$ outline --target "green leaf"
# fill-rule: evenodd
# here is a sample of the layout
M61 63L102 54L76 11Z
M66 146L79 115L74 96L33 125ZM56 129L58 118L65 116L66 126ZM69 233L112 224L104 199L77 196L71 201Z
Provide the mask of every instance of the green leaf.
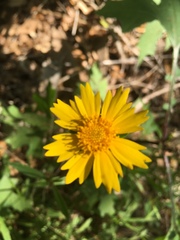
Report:
M11 240L10 232L7 226L6 227L5 219L1 217L0 218L0 231L4 240Z
M163 110L168 111L169 107L169 103L164 103L162 107ZM177 102L177 101L174 97L173 99L172 97L171 102L172 107L174 107Z
M52 178L52 181L54 186L58 186L65 185L65 177L62 177L56 176Z
M98 69L98 65L96 63L94 64L93 65L91 69L90 77L90 81L89 82L92 88L95 93L98 92L100 92L100 95L102 99L104 99L107 91L108 87L107 79L103 78L103 76L99 68Z
M167 234L164 239L165 240L180 240L180 238L179 234L175 231L174 226L171 226L169 229L168 233Z
M115 213L114 202L113 197L114 199L113 195L105 195L107 196L103 196L103 197L100 201L99 208L98 206L100 213L100 214L102 217L106 215L107 214L111 216Z
M0 122L2 122L8 125L13 126L16 124L15 121L14 117L10 115L10 114L7 110L7 109L3 107L0 109L1 111L1 115Z
M161 2L161 0L153 0L158 6Z
M49 107L47 101L46 103L46 99L38 95L39 94L34 94L33 97L34 102L35 101L37 105L37 109L47 114L49 114Z
M158 5L151 0L124 0L120 1L108 1L103 9L101 9L98 13L106 17L115 17L119 20L122 27L123 31L129 31L143 23L149 22L155 20L159 20L164 27L167 31L172 43L173 47L180 45L180 27L179 29L180 23L180 0L162 0L160 4Z
M12 190L15 186L18 180L15 178L13 178L13 179L6 175L2 175L4 176L0 179L0 205L4 205L3 204L9 196L11 194Z
M35 93L33 96L33 100L35 101L37 105L37 109L45 113L49 118L51 115L51 114L49 110L49 109L53 104L54 100L55 102L56 94L56 90L52 88L50 83L49 83L46 90L46 95L45 97L41 97L40 95Z
M140 52L138 60L138 64L142 64L141 63L145 56L150 55L154 55L156 48L156 44L158 40L159 40L162 35L162 34L164 31L164 29L159 21L155 20L150 23L147 24L145 33L142 35L139 41L138 46L140 50Z
M143 124L143 131L145 135L148 135L154 132L156 132L160 138L162 135L161 130L157 123L156 122L154 117L152 113L149 111L148 114L149 118L148 121Z
M176 77L180 77L180 68L177 66L175 75ZM172 79L171 78L171 80L172 80Z
M3 206L4 207L12 207L13 209L18 211L21 212L27 209L30 209L32 206L32 201L30 199L26 199L25 197L18 193L19 194L12 192L11 192L9 196L5 202Z
M12 117L19 119L23 118L22 117L22 115L17 107L13 105L12 105L8 107L8 111Z
M76 231L76 233L81 233L88 229L89 228L91 223L93 220L92 218L88 218Z
M10 207L11 207L16 210L21 211L28 209L32 207L32 202L28 199L27 199L19 193L15 193L14 191L18 181L16 178L12 178L6 175L2 175L4 176L0 179L0 202L1 208Z
M8 143L13 149L17 149L23 146L27 146L28 148L26 155L27 157L32 156L41 156L42 152L42 139L40 136L36 136L37 132L37 130L35 133L35 129L27 127L17 127L6 139L6 143Z
M29 139L30 143L28 147L28 149L26 153L27 158L28 157L33 156L37 156L38 150L42 150L42 141L40 137L36 136L31 136ZM40 153L43 151L39 151Z
M49 82L47 89L47 96L46 97L49 109L51 106L52 106L54 101L55 101L56 95L56 90L52 88L50 83Z
M156 14L157 8L158 6L151 0L131 0L111 1L109 0L104 7L99 12L99 14L104 16L107 17L113 17L119 19L123 31L125 32L129 31L143 23L151 21L155 19L156 19Z
M68 208L64 200L58 190L55 186L52 186L52 190L56 201L57 205L60 209L64 215L65 216L68 218L69 218L69 213Z
M32 168L27 165L23 165L17 162L14 162L9 164L18 170L18 171L27 176L33 178L37 179L46 177L44 175L44 174L36 169Z
M28 134L30 135L32 133L32 129L25 127L19 127L13 132L12 133L12 134L7 137L9 138L6 138L6 142L11 145L12 148L15 149L16 149L24 145L28 145L29 143L29 139Z
M39 129L46 130L48 129L48 121L46 117L41 115L39 115L35 113L24 113L22 117L22 118L24 121L32 126L38 127Z
M180 5L180 1L178 0L162 0L160 5L158 6L158 10L156 16L156 18L160 20L160 21L167 31L171 40L173 47L180 45Z

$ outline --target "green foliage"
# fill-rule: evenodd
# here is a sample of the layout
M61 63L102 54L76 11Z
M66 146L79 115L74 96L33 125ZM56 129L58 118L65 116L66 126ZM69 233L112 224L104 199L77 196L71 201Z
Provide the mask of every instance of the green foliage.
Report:
M54 198L56 201L56 203L59 209L61 209L62 213L68 218L69 218L69 213L68 208L64 200L58 190L54 185L52 185L52 189L54 197Z
M141 37L139 41L138 46L140 50L140 53L138 57L138 64L141 64L146 55L154 55L156 48L156 44L158 40L159 40L162 35L163 31L164 33L164 29L162 26L159 21L155 20L150 23L147 24L145 32Z
M105 197L104 195L100 201L99 207L100 215L103 217L107 214L111 216L114 215L115 211L114 204L114 196L112 195L106 195Z
M169 107L169 103L164 103L163 105L163 109L167 111L168 111ZM175 98L172 98L172 107L176 105L177 101Z
M156 133L159 137L160 139L162 136L161 129L159 125L157 123L154 116L153 115L151 111L149 111L148 114L149 118L147 122L143 124L143 131L145 135L149 135L153 133Z
M180 42L180 27L179 29L180 23L180 13L179 15L180 9L180 1L178 0L162 0L160 6L159 4L158 9L156 14L156 18L160 21L167 31L171 40L173 47L178 46L179 46Z
M4 176L0 179L0 191L1 195L0 204L0 208L4 208L11 207L15 210L20 211L20 212L30 208L32 207L32 202L28 199L25 198L22 193L18 191L14 192L16 189L18 181L18 179L14 178L10 178L10 177L6 175L2 175Z
M107 17L113 17L119 19L121 25L124 32L130 31L134 28L146 22L149 22L156 19L156 14L158 7L152 0L138 0L134 1L134 0L111 1L109 0L104 7L104 8L99 11L99 14L104 16Z
M0 231L2 235L3 239L4 240L11 240L10 232L7 226L6 227L5 219L1 217L0 218Z
M25 147L26 151L25 155L27 159L28 163L22 164L18 159L15 154L12 154L8 151L2 158L4 165L4 171L1 171L0 186L0 232L4 240L23 239L23 233L14 232L13 230L8 227L12 224L20 224L16 222L15 216L22 213L28 213L28 211L35 215L37 220L35 223L39 229L33 229L28 239L39 239L38 235L41 234L41 229L44 224L45 218L39 217L34 209L34 206L40 208L44 201L45 205L49 195L52 196L51 201L48 201L47 208L54 206L54 207L58 216L64 214L64 216L69 217L69 212L65 201L56 186L64 185L63 179L55 176L50 176L47 173L46 166L52 175L51 164L46 164L39 170L29 166L29 161L34 158L39 159L43 157L43 139L47 136L47 132L51 130L52 118L50 114L49 107L52 106L56 93L49 84L47 88L46 96L44 97L35 94L34 97L36 108L29 108L22 113L14 104L6 108L2 103L0 108L1 116L0 123L2 123L6 132L6 142L10 147L10 151L18 151ZM26 218L25 222L20 222L26 229L26 225L32 228L33 224ZM11 171L19 172L15 177L11 176ZM48 220L49 216L49 211L44 215ZM14 161L10 162L10 157L12 156Z
M21 114L17 107L15 106L11 106L6 109L5 107L2 107L2 119L3 123L8 125L13 128L13 129L6 139L6 142L11 145L12 148L15 149L19 148L25 145L28 146L27 156L32 156L37 150L41 150L39 146L42 146L42 139L41 141L42 132L46 129L48 129L48 119L38 115L34 113L29 113ZM41 154L42 151L38 151L37 155ZM37 136L37 132L39 132L39 136Z
M104 8L99 11L99 15L100 14L106 17L114 17L120 20L123 32L129 31L141 24L149 22L156 20L155 22L147 25L146 32L142 37L139 44L140 49L139 64L147 54L153 55L155 49L155 45L157 41L161 36L163 29L161 26L161 23L167 32L168 36L171 41L173 48L180 46L180 27L179 29L180 21L180 0L164 0L159 3L154 3L157 1L147 0L136 0L138 1L130 0L118 0L116 1L108 1Z
M23 165L17 162L16 162L9 164L23 174L29 177L36 178L36 179L40 178L44 178L44 177L43 173L42 173L36 169L32 168L27 165Z
M103 78L103 76L97 64L95 63L92 67L90 73L90 81L89 81L92 88L95 93L98 92L100 92L100 95L102 99L104 99L107 91L108 85L107 79L105 78Z
M156 19L159 20L164 27L167 31L172 42L172 45L175 46L179 45L180 41L180 30L178 26L180 25L180 14L179 16L180 8L180 4L179 0L162 0L160 4L158 5L151 0L139 0L135 1L131 0L125 0L121 1L108 1L104 8L98 12L107 17L115 17L119 19L122 26L123 31L129 31L141 24L152 21Z
M33 100L36 102L37 106L37 110L39 110L43 112L48 116L46 117L50 117L50 113L49 108L52 107L54 100L55 102L56 94L56 90L52 88L50 83L49 82L46 92L46 96L44 97L40 96L40 95L35 93L33 96Z
M17 149L23 146L27 146L26 156L28 157L35 156L39 157L43 155L42 150L43 145L42 141L44 133L48 131L49 127L51 124L52 120L49 109L51 107L55 97L56 93L48 84L46 95L44 98L34 93L34 99L36 102L36 108L34 112L32 110L22 113L20 111L14 104L8 107L1 106L1 122L7 125L7 127L10 127L8 137L7 136L6 141L13 149Z

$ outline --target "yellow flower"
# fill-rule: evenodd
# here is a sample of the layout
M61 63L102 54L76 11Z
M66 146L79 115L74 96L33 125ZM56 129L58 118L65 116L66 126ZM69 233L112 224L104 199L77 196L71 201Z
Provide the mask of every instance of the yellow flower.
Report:
M142 130L143 129L139 126L148 119L147 115L147 111L142 111L138 113L134 113L134 108L131 107L132 103L127 103L127 99L129 94L130 89L119 88L114 96L113 96L111 91L108 91L103 104L101 101L99 93L94 94L88 82L85 86L80 85L81 97L75 96L74 101L70 100L70 105L67 104L58 99L51 111L60 119L55 121L56 124L63 128L71 130L71 133L64 133L53 136L55 141L45 146L44 149L48 150L45 155L48 156L58 156L57 162L67 162L60 168L63 170L68 170L66 177L66 184L70 184L79 177L79 183L82 184L88 176L92 168L93 171L93 175L96 188L99 188L102 183L104 184L110 194L113 189L119 192L120 190L118 175L123 176L122 165L131 169L135 166L142 168L148 168L145 162L149 162L152 160L139 151L146 149L145 147L127 139L123 139L120 135Z

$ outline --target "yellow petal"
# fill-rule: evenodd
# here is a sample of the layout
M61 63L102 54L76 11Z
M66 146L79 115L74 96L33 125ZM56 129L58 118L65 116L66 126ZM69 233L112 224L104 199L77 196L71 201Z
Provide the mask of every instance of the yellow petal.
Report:
M61 168L61 170L66 170L72 168L77 162L78 160L79 162L79 159L83 158L83 154L81 155L82 154L77 154L73 156L72 155L71 159L68 160Z
M88 116L94 116L95 114L95 103L94 94L89 84L90 83L86 83L86 86L80 85L81 94L81 98L85 108Z
M80 119L80 116L67 104L58 99L57 102L58 103L54 103L54 107L50 108L51 112L53 112L58 118L63 120L66 121L70 121Z
M111 193L112 189L113 189L119 192L120 190L120 186L119 181L117 176L118 176L110 160L108 155L104 152L101 152L100 155L100 164L102 180L103 184L106 186L108 193Z
M131 109L132 103L133 102L128 102L130 103L126 103L121 109L118 113L116 117L120 116L121 115L125 113L123 112L125 112L130 109Z
M82 101L79 97L75 96L75 102L78 109L82 117L87 117L87 115L88 117L87 112L84 105Z
M57 162L61 162L66 161L74 156L75 153L73 151L71 152L67 151L62 153L61 154L57 160Z
M79 115L81 115L78 108L77 107L76 103L72 100L69 100L70 105L75 112Z
M132 164L133 165L142 168L148 168L148 166L144 163L146 162L150 162L151 160L151 159L138 150L137 151L138 145L134 144L133 143L133 142L125 140L126 139L121 139L121 141L116 141L116 145L120 146L119 147L118 149L116 148L117 152L118 150L119 159L118 159L121 163L122 157Z
M79 149L75 146L77 146L77 138L75 134L66 133L62 134L58 134L53 136L53 139L57 140L53 142L44 146L44 149L48 150L45 154L45 156L60 156L60 155L65 153L66 152L72 152L74 155L74 151L76 151Z
M129 160L130 159L125 158L121 153L121 149L119 145L119 141L118 143L116 140L114 140L110 148L111 151L115 158L122 164L127 167L131 169L133 169L133 165L132 164Z
M92 155L89 159L89 160L86 165L79 178L79 184L82 184L88 176L92 168L94 160L94 158Z
M93 175L96 188L99 188L102 182L101 172L100 163L100 158L99 153L96 153L94 156L93 172Z
M109 120L111 120L115 118L126 103L129 93L130 89L128 88L123 91L122 92L122 88L120 88L112 99L110 104L109 107L109 108L106 115Z
M75 131L79 125L78 122L79 121L67 121L59 120L55 120L55 123L59 126L66 129L74 130Z
M125 118L125 119L121 121L119 120L118 124L116 124L116 127L117 131L119 134L130 133L141 130L143 129L140 126L140 124L144 123L148 118L148 116L146 116L146 115L148 111L143 111L141 112L140 112L130 116L131 117Z
M121 154L126 158L130 160L133 165L141 168L147 169L149 167L144 163L150 160L142 153L136 150L130 148L124 145L120 145L125 148L121 151ZM131 153L129 152L127 151L131 151Z
M123 177L123 173L121 165L117 160L112 154L109 150L107 153L115 170L121 177Z
M62 142L56 141L51 143L50 143L44 146L43 148L48 151L45 153L45 156L53 156L51 157L55 156L59 156L62 152L64 152L63 146L64 147L61 143Z
M115 129L117 130L117 134L127 134L139 131L142 131L144 129L142 127L132 126L122 126L118 128Z
M105 98L102 108L101 116L104 117L106 117L107 112L112 98L112 94L111 91L108 91Z
M112 114L112 112L116 107L117 102L118 104L119 99L121 99L121 96L123 91L123 87L120 87L116 92L112 98L110 103L108 109L106 116L110 114L108 113ZM118 106L118 109L115 110L120 110Z
M144 122L150 117L146 116L148 112L147 110L143 111L142 111L138 113L134 113L136 114L130 116L126 118L120 122L119 121L119 126L120 124L122 125L126 125L124 124L131 126L138 126Z
M134 117L134 110L136 109L132 108L130 109L129 109L122 114L118 115L113 121L113 127L115 127L115 128L119 126L123 120L128 118L129 117L133 115Z
M77 150L77 145L78 141L77 137L75 133L63 133L61 134L55 135L52 137L56 140L61 140L64 145L66 148L67 149L71 150L72 148L74 149L76 148Z
M68 141L72 140L73 136L73 134L69 133L64 133L60 134L57 134L53 136L53 139L58 140Z
M100 113L101 106L101 102L100 93L98 92L95 96L95 111L96 115L99 115Z
M137 150L145 150L146 148L146 147L130 140L122 138L117 137L116 140L120 145L121 143L124 144L128 145L128 146Z
M71 183L78 178L79 178L86 165L89 160L89 155L86 155L86 157L84 156L85 157L78 159L80 160L76 162L75 165L74 164L72 168L70 168L70 170L68 172L66 176L66 184L70 184Z

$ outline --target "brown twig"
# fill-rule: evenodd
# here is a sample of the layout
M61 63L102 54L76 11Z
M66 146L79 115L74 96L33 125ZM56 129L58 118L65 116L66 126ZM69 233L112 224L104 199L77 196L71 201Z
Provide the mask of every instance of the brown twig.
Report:
M148 95L143 98L142 97L142 102L138 103L136 106L136 110L138 111L142 109L143 105L149 103L150 101L151 100L155 98L168 92L169 92L169 88L167 85L165 88L158 90ZM180 88L180 83L176 83L178 84L175 84L173 88L174 90L178 88Z
M75 13L75 16L72 28L72 33L71 31L73 37L74 36L75 36L77 31L79 19L79 16L80 12L78 8Z

